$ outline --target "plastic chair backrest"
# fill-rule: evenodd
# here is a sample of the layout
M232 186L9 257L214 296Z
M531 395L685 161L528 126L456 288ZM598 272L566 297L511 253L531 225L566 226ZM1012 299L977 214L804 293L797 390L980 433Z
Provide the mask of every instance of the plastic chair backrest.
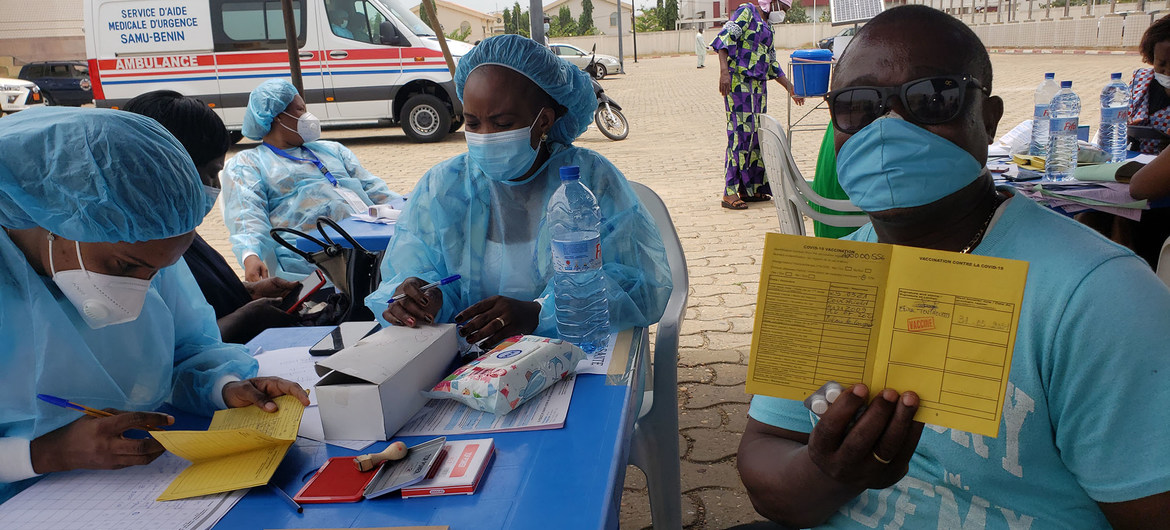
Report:
M868 215L842 215L819 212L809 206L809 202L838 212L861 213L860 209L847 200L829 199L819 195L809 185L800 172L792 155L788 139L776 120L770 116L763 115L760 130L761 151L770 183L780 181L787 204L782 206L780 201L776 201L778 212L781 217L781 230L785 233L805 235L803 219L799 221L799 232L789 232L784 229L785 215L781 212L793 208L796 216L803 215L830 226L843 227L860 227L869 222Z
M1160 279L1170 287L1170 237L1165 242L1161 249L1157 265L1157 274Z
M677 372L678 340L681 323L685 314L689 287L686 261L680 240L665 204L655 192L643 184L631 181L631 186L656 223L665 248L672 279L673 289L657 328L653 362L654 388L677 391ZM676 404L671 404L672 413L676 413Z

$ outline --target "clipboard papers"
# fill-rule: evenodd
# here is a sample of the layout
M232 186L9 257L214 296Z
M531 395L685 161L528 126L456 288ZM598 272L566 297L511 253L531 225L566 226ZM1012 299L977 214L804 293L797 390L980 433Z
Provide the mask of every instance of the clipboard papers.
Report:
M915 420L993 437L998 433L1028 267L1027 262L892 245L772 234L767 234L746 387L747 392L801 401L827 381L834 380L846 385L865 383L873 392L885 388L916 392L922 401Z

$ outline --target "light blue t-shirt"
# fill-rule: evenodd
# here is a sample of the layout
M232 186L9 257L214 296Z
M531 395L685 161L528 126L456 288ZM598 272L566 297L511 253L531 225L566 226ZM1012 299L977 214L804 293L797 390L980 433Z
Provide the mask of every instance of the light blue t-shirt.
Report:
M1018 196L1004 205L1000 217L974 253L1026 261L1030 263L1001 426L995 439L927 424L906 477L889 489L865 491L825 523L830 528L961 528L965 529L1108 528L1108 523L1096 503L1133 500L1170 490L1170 384L1170 292L1135 254L1102 238L1090 229ZM814 420L800 402L756 395L748 414L757 421L793 431L811 432ZM868 224L846 239L877 241L873 228Z

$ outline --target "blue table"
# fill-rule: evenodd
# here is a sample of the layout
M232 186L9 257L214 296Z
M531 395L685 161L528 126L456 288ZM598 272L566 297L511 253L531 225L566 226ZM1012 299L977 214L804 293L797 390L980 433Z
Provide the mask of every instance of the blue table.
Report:
M630 439L641 402L648 338L645 328L634 332L629 360L624 376L579 375L564 429L458 436L451 439L494 437L497 454L475 495L402 499L396 494L349 504L305 504L303 514L298 514L268 488L254 488L217 524L216 529L366 527L420 525L449 525L452 530L477 529L617 528ZM385 441L358 452L299 438L270 482L294 495L327 457L355 455L385 449ZM312 345L330 331L329 327L269 329L248 344L268 349ZM408 446L420 443L430 437L403 437Z
M347 218L337 222L340 226L368 251L379 252L385 251L395 231L395 225L389 224L370 223L356 220L352 218ZM310 253L321 249L318 245L304 238L297 238L294 244L299 249ZM338 243L348 248L352 245L334 231L326 227L326 230L334 242ZM309 235L322 240L320 232L314 229Z

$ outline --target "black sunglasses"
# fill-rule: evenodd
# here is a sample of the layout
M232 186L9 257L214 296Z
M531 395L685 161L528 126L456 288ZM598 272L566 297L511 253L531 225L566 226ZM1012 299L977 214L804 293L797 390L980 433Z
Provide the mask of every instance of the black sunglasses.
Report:
M892 96L898 95L909 120L921 124L941 124L955 119L965 107L967 89L976 88L985 94L990 95L977 79L969 76L938 76L914 80L899 86L888 87L858 86L831 91L825 96L835 128L846 135L855 133L890 111L889 101Z

